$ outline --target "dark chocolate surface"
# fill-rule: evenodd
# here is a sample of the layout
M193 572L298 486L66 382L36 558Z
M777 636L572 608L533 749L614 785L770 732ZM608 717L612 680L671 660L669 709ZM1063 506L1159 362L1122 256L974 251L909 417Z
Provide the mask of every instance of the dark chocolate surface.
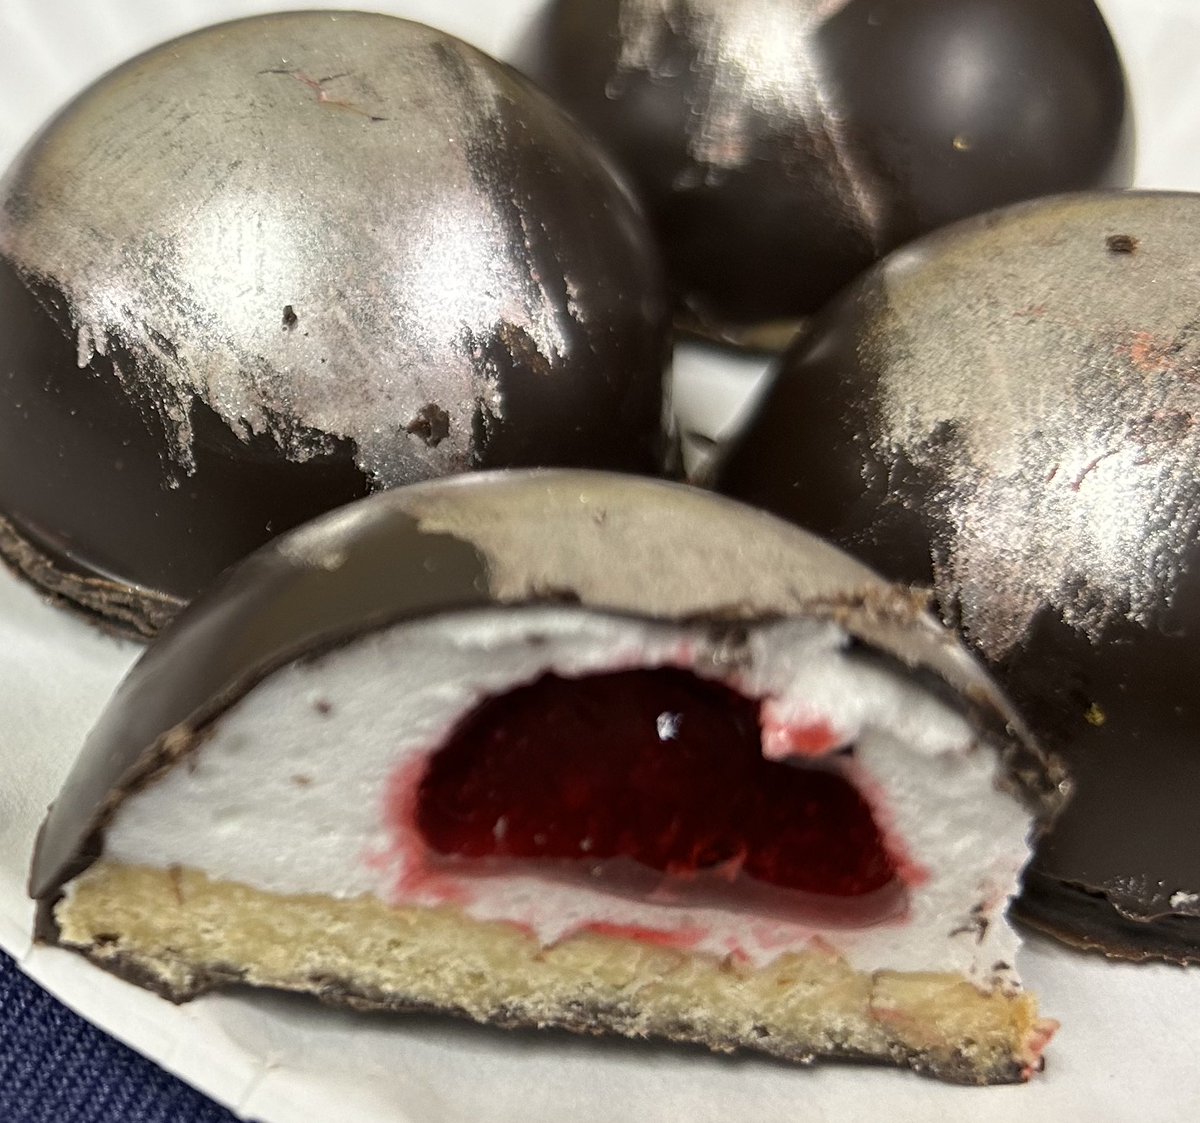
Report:
M766 515L685 486L602 473L536 471L477 474L396 489L343 508L274 541L232 569L182 613L131 670L91 735L41 831L31 876L31 893L42 900L42 935L53 934L48 910L61 885L94 861L105 818L126 793L192 749L208 721L276 667L385 624L480 606L541 604L565 600L583 607L659 620L701 619L736 633L739 623L793 614L837 621L864 649L933 684L978 721L984 738L1005 761L1007 784L1041 816L1049 816L1062 800L1061 775L1022 734L1019 720L951 635L923 613L918 602L823 542Z
M740 332L809 314L884 252L950 221L1022 198L1098 186L1125 186L1132 180L1132 126L1121 63L1103 19L1092 0L627 0L555 0L525 43L521 65L586 123L635 177L665 247L673 285L689 319L711 332Z
M817 318L812 334L785 357L750 423L716 475L717 489L773 511L828 537L893 579L932 586L940 613L963 631L1043 741L1066 759L1077 788L1072 803L1040 843L1021 909L1030 920L1078 943L1104 946L1116 954L1189 959L1200 955L1200 598L1200 429L1200 329L1194 297L1200 282L1200 195L1099 193L1019 206L968 222L909 246L864 277Z
M211 408L194 399L189 420L194 432L194 471L172 471L168 454L172 437L164 421L133 387L124 386L115 368L134 369L134 359L115 342L80 370L69 312L59 296L41 286L26 288L7 261L0 260L0 363L6 377L0 379L0 509L18 532L63 570L145 587L182 600L194 596L215 574L271 537L324 511L368 494L369 480L355 464L349 442L324 439L329 451L301 462L292 460L265 434L240 440Z
M660 266L642 214L604 160L557 107L515 72L448 36L384 15L297 13L222 24L150 51L102 79L67 107L24 152L0 187L0 510L20 537L62 573L110 579L166 601L187 600L233 560L315 514L388 486L478 468L556 466L659 473L671 454L664 413L669 311Z

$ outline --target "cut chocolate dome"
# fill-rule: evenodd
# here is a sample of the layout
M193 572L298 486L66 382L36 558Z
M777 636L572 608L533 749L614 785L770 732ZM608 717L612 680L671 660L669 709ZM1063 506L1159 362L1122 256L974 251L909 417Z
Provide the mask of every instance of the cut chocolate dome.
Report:
M1100 186L1127 186L1132 180L1132 130L1121 63L1103 18L1092 0L553 0L526 43L522 65L597 134L634 177L660 236L685 327L758 347L785 343L798 318L814 312L856 274L903 241L959 218L1023 198Z
M1195 295L1200 286L1200 195L1098 193L1023 205L961 224L897 252L830 306L788 356L717 477L717 487L825 535L895 580L933 586L940 611L968 637L1045 744L1063 755L1077 785L1074 800L1039 846L1018 910L1025 918L1071 942L1127 957L1200 961L1200 835L1195 810L1200 794L1200 427L1200 356Z
M668 309L660 267L644 218L590 141L541 93L517 73L441 32L383 15L309 12L262 17L209 28L145 53L99 80L52 121L14 164L0 190L0 552L45 590L122 628L149 635L225 566L285 529L373 490L475 468L547 465L656 473L663 468Z
M359 502L280 538L235 567L181 616L132 669L90 738L40 834L30 886L39 903L39 934L178 1002L230 981L285 988L365 1009L435 1009L503 1025L553 1026L757 1049L799 1062L823 1056L886 1060L967 1083L1020 1080L1036 1069L1053 1024L1040 1020L1013 967L1018 941L1004 918L1035 828L1062 800L1061 780L960 646L906 594L813 537L760 513L683 486L591 472L480 474L402 488Z

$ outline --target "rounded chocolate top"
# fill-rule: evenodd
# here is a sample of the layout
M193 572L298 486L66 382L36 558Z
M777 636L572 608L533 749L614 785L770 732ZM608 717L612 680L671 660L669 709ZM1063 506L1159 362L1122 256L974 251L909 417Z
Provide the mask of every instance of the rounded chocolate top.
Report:
M1132 138L1122 66L1103 19L1089 0L555 0L525 47L524 67L590 126L635 177L665 246L671 277L687 318L705 330L766 343L765 323L808 315L876 258L908 239L958 218L1019 199L1101 185L1126 186L1132 178Z
M67 569L146 589L174 602L189 598L225 565L291 525L372 490L474 468L539 465L584 466L652 472L664 466L664 373L668 352L667 307L658 260L641 213L595 148L546 97L517 73L441 32L382 15L308 12L254 18L209 28L150 51L102 78L53 120L15 163L0 189L0 512L17 535Z
M832 547L770 516L686 486L611 474L571 471L480 473L395 489L340 509L273 541L229 571L186 609L134 666L93 730L40 835L31 878L32 895L45 898L94 859L98 831L123 795L187 750L208 721L280 665L384 625L478 607L561 603L659 621L705 621L734 633L741 624L791 615L834 621L859 643L930 681L973 715L993 747L1003 755L1010 787L1041 814L1051 813L1061 800L1060 776L1023 734L1020 721L950 632L939 626L915 599Z
M1200 958L1200 848L1194 810L1200 789L1200 352L1195 293L1200 285L1200 195L1099 192L1025 204L965 222L895 253L834 301L787 357L716 477L716 487L828 536L893 579L932 587L942 615L961 628L1046 744L1064 754L1078 784L1074 801L1039 847L1025 908L1081 943L1096 939L1124 953Z

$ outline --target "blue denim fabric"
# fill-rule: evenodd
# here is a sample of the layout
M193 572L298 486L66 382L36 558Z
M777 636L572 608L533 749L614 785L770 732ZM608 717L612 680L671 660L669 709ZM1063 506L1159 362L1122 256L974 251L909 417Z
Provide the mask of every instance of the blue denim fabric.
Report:
M0 953L0 1120L4 1123L235 1123L235 1116L74 1014L21 973L10 957Z

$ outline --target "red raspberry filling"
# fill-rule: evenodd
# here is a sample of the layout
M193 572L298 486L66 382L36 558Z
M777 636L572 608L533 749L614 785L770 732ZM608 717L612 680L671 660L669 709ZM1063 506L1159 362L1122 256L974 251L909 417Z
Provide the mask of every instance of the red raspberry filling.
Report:
M763 758L758 702L685 670L659 667L567 679L549 674L531 684L486 700L462 721L431 759L417 794L417 826L426 844L439 855L477 859L576 859L592 863L592 875L602 875L606 859L626 859L684 881L711 872L727 883L748 879L767 886L843 898L867 895L895 881L898 871L866 802L850 781L823 764L773 762Z

